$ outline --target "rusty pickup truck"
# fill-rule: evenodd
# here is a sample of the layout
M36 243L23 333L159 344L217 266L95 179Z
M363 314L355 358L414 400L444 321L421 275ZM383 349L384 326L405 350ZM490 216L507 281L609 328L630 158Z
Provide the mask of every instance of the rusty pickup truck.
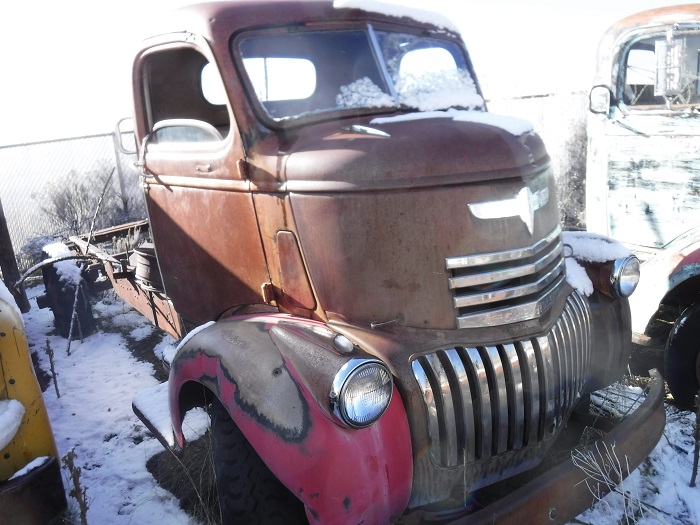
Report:
M589 416L591 394L621 378L631 351L628 299L638 280L637 259L622 250L589 253L561 228L550 159L540 138L526 122L489 113L461 34L449 20L433 13L355 0L253 0L204 4L182 9L162 23L136 53L133 65L134 130L149 220L120 228L125 237L142 239L121 253L104 251L119 229L71 239L69 248L99 262L100 272L125 299L180 342L165 384L136 396L134 410L168 449L186 454L182 418L194 405L209 407L221 513L226 523L410 524L415 523L562 523L586 509L595 499L571 458L572 447L597 447L580 439L591 427L635 468L655 446L665 424L661 383L656 375L643 404L625 420ZM602 237L588 240L608 248L615 243Z

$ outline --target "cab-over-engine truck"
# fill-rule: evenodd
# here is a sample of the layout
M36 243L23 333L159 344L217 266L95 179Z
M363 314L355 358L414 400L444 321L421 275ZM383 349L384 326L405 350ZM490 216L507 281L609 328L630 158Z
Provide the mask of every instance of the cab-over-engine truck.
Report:
M700 105L700 6L696 4L660 8L635 14L614 24L603 37L599 48L596 85L592 88L588 133L589 141L587 175L587 229L611 236L633 250L642 261L640 286L631 299L633 339L639 346L641 355L654 355L659 348L663 350L665 378L676 403L682 408L692 408L700 386L700 167L698 151L700 128L698 113Z
M585 424L588 395L620 378L631 352L628 296L638 281L634 257L587 254L561 231L552 172L544 145L528 124L488 113L462 38L450 21L429 13L358 1L259 0L206 4L184 9L137 52L133 68L134 126L149 221L71 240L73 249L101 260L102 269L122 296L180 342L166 384L136 397L133 408L165 446L179 453L186 451L181 422L188 409L201 404L211 409L214 462L223 522L365 524L449 522L460 523L562 523L593 503L584 475L571 461L571 451ZM615 426L603 426L600 435L634 469L659 440L665 420L660 381L656 375L641 407ZM148 232L154 244L108 255L99 243L136 228ZM538 469L555 449L565 451L563 460ZM615 246L609 239L596 238L601 246Z

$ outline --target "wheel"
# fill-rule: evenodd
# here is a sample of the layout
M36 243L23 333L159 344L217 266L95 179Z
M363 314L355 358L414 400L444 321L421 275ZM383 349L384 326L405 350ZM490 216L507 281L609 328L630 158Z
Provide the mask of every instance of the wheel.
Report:
M668 386L678 406L682 408L690 409L694 407L695 396L700 388L700 304L696 304L684 310L675 322L667 341L664 355L665 375Z
M211 426L214 466L222 520L223 525L241 524L272 525L284 525L307 524L303 505L272 473L243 435L218 399L214 398L211 409Z

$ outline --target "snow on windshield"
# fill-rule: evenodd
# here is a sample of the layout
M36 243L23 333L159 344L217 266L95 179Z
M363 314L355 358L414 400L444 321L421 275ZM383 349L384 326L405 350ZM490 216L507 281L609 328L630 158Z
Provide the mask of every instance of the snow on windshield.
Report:
M358 108L365 107L369 108L382 107L390 107L394 105L394 101L391 96L383 92L379 86L378 86L367 77L364 77L349 84L340 87L340 92L336 97L336 105L340 108Z
M452 70L444 70L440 71L402 75L397 85L397 91L399 95L399 102L403 105L415 108L421 111L432 111L450 107L479 108L483 106L483 98L477 94L475 83L466 71Z

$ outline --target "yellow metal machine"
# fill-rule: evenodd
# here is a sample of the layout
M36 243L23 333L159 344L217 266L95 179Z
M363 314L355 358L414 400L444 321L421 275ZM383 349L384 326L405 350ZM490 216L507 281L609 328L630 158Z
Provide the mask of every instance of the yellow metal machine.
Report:
M0 525L13 523L32 525L45 524L58 515L67 506L61 476L57 450L45 405L32 363L22 320L18 309L9 302L13 297L8 293L0 293L0 510ZM1 292L7 290L0 282Z

